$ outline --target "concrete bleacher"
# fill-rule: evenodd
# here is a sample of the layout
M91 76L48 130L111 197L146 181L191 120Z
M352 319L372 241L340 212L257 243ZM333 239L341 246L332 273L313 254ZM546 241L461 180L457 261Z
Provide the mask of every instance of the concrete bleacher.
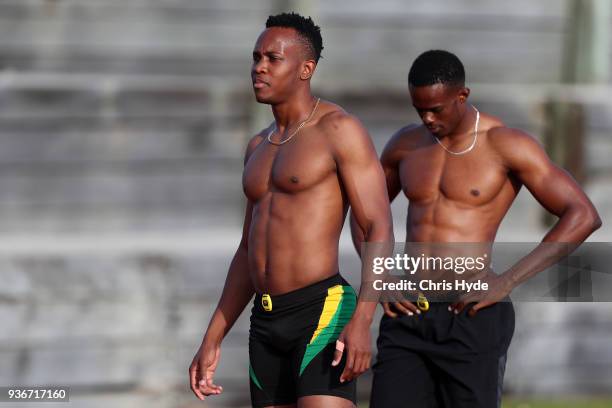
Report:
M325 49L314 80L315 92L354 113L368 126L379 152L395 129L417 120L406 91L406 75L411 62L423 49L446 48L455 51L465 63L475 105L540 138L545 122L541 104L558 91L568 1L412 1L390 0L378 2L305 1L171 0L4 0L0 2L0 233L4 244L0 248L0 294L0 361L0 384L64 383L73 385L80 406L108 406L107 394L116 395L113 406L189 406L185 372L214 306L239 235L243 208L241 173L243 148L250 134L272 116L254 104L249 82L251 48L268 15L293 5L314 15L322 27ZM518 310L524 322L518 329L507 382L509 389L524 393L605 391L612 371L612 355L603 351L612 318L610 307L580 308L554 304ZM612 107L606 93L586 87L567 92L569 99L586 98L588 191L604 214L610 211ZM228 391L221 403L233 406L246 400L246 339L248 316L243 316L225 345L218 379ZM523 191L498 235L501 240L534 240L543 233L537 203ZM344 235L341 265L354 283L358 282L356 260ZM394 205L397 239L402 240L406 200L399 199ZM597 331L583 341L572 329ZM581 363L580 381L566 372ZM553 362L544 355L552 346L559 356ZM603 230L598 240L609 240L610 234ZM537 380L537 372L546 372L546 381ZM589 316L591 326L579 326Z
M0 213L0 231L39 230L48 232L109 229L114 230L200 229L210 224L224 226L232 211L241 212L239 185L231 182L239 175L244 142L255 129L249 79L250 49L268 14L288 6L282 2L262 1L245 5L241 2L158 1L154 2L10 0L0 3L0 136L3 147L0 157ZM551 0L536 3L464 2L379 2L376 7L360 1L347 8L343 2L293 2L317 15L323 28L325 50L314 82L317 93L337 102L364 120L380 148L395 129L417 118L411 110L405 84L408 67L419 52L431 48L446 48L457 52L465 62L476 105L500 116L510 124L540 136L544 119L540 110L548 88L560 80L567 2ZM590 156L609 150L609 104L593 105L592 126L598 145L588 144ZM590 160L589 165L601 167L602 160ZM483 96L479 84L488 85Z

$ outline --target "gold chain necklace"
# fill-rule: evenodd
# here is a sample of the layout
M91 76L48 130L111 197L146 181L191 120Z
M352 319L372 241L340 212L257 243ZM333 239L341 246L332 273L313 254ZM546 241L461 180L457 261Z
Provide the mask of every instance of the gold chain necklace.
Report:
M434 138L443 149L450 154L458 156L465 154L471 151L475 147L477 139L478 133L478 128L480 117L479 110L472 106L476 112L476 119L474 129L474 137L473 141L470 146L466 149L462 151L458 152L454 152L448 149L436 136L432 134Z
M294 137L303 127L307 123L311 120L319 104L321 98L318 98L313 109L307 119L300 123L296 130L286 139L280 142L276 142L272 141L271 136L277 129L276 124L275 124L273 129L268 133L267 139L269 143L278 146L282 145L286 143Z

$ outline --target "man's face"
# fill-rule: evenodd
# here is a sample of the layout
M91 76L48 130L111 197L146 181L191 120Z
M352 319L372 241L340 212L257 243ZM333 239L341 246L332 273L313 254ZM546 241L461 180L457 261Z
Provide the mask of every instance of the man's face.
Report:
M413 104L423 123L433 135L440 137L447 135L453 132L459 124L463 116L464 110L463 104L469 94L468 88L448 85L438 83L433 85L416 87L410 86L410 92Z
M258 102L272 104L282 101L295 90L302 80L309 79L310 75L306 74L307 78L304 78L305 57L303 45L299 41L297 32L291 28L271 27L262 32L257 41L253 50L253 59L251 74L254 92Z

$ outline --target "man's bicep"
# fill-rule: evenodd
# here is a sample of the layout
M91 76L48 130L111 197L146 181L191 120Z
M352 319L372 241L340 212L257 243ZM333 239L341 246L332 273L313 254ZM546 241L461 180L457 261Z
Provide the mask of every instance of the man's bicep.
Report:
M365 166L356 166L353 170L353 174L347 177L356 181L352 183L345 183L350 205L357 221L361 228L367 230L370 223L375 220L386 217L389 211L389 202L382 170L377 160L376 160ZM343 175L343 179L347 178L346 173L352 170L347 168Z
M533 140L521 140L519 146L520 156L515 157L511 162L511 170L542 206L555 215L561 215L573 201L584 195L583 191L573 178L564 170L552 162L542 147Z
M401 190L401 185L397 163L392 163L386 160L385 160L384 155L381 159L381 163L384 173L389 200L391 202L394 200Z
M560 216L572 202L579 196L584 194L573 178L564 170L551 163L550 168L546 170L545 174L538 176L525 175L521 180L534 197L542 206L555 215Z
M402 188L399 169L400 169L400 164L404 155L405 147L405 141L409 139L414 135L413 131L418 128L418 125L412 124L400 129L392 135L384 148L380 158L381 163L385 177L389 200L392 202L397 196L401 192Z
M353 146L349 149L344 149L338 155L337 162L339 171L352 211L359 226L366 232L369 228L371 223L389 215L389 203L384 174L373 145L366 131L362 130L360 134L353 132Z

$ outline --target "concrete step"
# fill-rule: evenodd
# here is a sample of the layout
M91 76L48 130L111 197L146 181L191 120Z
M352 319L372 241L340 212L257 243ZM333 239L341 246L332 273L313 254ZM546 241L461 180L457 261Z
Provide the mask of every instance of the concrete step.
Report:
M1 217L0 228L4 233L26 231L65 231L123 229L159 230L165 228L172 230L189 229L204 229L210 226L242 219L241 206L244 201L239 171L209 172L202 166L193 166L187 169L184 164L174 170L149 169L144 171L85 171L61 175L37 173L28 175L0 177L0 209Z
M239 238L239 228L205 236L193 236L178 242L167 236L157 241L144 240L140 248L128 245L139 241L138 236L98 239L93 236L77 245L32 240L21 248L5 245L0 257L4 283L0 289L0 317L5 328L0 334L0 357L6 364L0 365L0 382L8 384L69 384L82 394L89 387L123 388L129 390L186 387L186 369L197 348L220 293L229 261ZM517 329L510 353L506 380L507 390L524 393L562 393L606 390L612 364L612 356L607 345L612 327L609 323L612 310L608 304L517 303ZM247 355L248 311L245 311L224 343L217 380L226 387L228 398L244 398L247 393ZM359 262L344 235L341 247L341 270L351 283L359 283ZM376 336L376 323L372 329L373 340Z
M249 70L251 49L257 36L263 28L266 17L277 8L272 0L245 8L235 1L227 5L216 2L194 3L185 1L173 4L161 3L146 8L139 2L115 3L65 3L51 5L38 1L21 6L11 0L0 15L0 35L0 54L4 55L0 63L7 68L42 72L169 73L188 75L211 74L238 77ZM416 1L409 5L389 1L372 10L368 2L360 1L349 10L335 2L311 5L312 12L323 27L326 49L325 58L319 69L324 76L351 75L361 78L403 78L412 59L421 51L432 48L450 48L465 60L471 79L479 81L504 82L551 82L559 79L560 72L549 67L560 65L562 43L564 35L564 13L568 2L548 2L534 6L522 0L520 7L508 7L498 2L473 7L462 1L452 5L437 3L424 5ZM378 64L360 64L360 55L369 54L371 61L385 61L386 70L381 72Z

